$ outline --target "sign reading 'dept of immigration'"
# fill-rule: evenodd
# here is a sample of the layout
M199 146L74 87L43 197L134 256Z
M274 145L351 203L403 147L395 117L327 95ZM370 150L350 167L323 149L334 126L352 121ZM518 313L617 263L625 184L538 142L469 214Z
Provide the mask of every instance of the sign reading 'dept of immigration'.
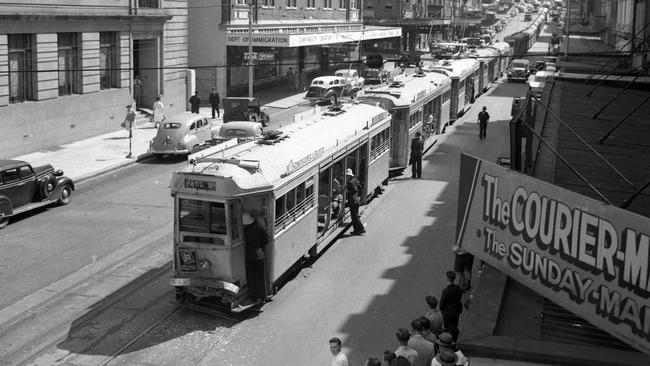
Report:
M645 353L650 355L650 219L485 161L463 154L461 160L457 230L458 245L539 293Z

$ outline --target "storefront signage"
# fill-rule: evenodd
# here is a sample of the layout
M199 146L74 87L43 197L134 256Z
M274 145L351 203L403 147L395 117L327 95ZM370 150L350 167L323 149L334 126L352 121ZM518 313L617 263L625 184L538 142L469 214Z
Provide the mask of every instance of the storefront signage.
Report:
M316 150L304 157L297 161L290 160L286 168L284 176L288 176L293 172L303 167L312 161L324 154L326 148L322 147Z
M377 39L395 37L400 37L402 33L400 27L392 27L388 28L371 29L343 32L334 32L291 34L265 34L255 33L252 38L252 46L277 47L293 47L328 44L343 43L362 40ZM226 40L227 45L232 46L248 46L249 35L245 33L232 33L227 35Z
M537 292L643 352L650 355L650 227L650 219L581 195L491 163L463 154L461 160L457 230L457 244Z
M201 190L216 191L216 182L186 178L184 182L184 188L187 188Z

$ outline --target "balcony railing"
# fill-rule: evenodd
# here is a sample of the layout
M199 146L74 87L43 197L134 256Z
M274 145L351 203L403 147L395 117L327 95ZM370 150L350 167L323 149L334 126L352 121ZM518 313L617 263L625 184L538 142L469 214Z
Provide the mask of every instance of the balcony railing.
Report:
M141 8L158 8L160 7L159 0L138 0L138 7Z

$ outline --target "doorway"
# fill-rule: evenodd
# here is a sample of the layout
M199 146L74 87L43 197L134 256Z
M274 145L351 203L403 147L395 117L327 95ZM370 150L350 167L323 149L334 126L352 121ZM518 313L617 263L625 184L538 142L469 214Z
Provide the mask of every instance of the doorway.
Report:
M137 108L144 108L151 109L155 101L155 97L159 94L161 90L160 86L161 74L158 41L157 39L138 39L133 41L133 74L134 80L137 76L140 80L141 84L139 96L134 91L134 98L136 101Z

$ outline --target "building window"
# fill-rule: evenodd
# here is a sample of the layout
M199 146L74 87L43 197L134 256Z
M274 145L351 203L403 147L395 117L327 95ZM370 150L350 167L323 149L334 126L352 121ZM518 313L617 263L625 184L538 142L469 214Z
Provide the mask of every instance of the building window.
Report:
M34 81L35 61L32 56L33 40L32 34L8 34L8 41L9 97L10 103L19 103L28 100L35 100L34 95Z
M339 4L338 8L341 9L345 9L345 1L347 0L338 0Z
M324 8L329 9L333 8L332 7L332 0L324 0Z
M159 7L158 0L138 0L138 7L141 8L157 8Z
M350 0L350 9L357 9L357 0Z
M268 7L274 7L275 5L275 0L263 0L263 6Z
M315 8L315 0L307 0L307 6L305 7L310 8Z
M66 95L80 93L80 88L81 72L79 65L81 64L80 60L79 33L58 33L58 68L59 90L59 95Z
M289 8L296 8L297 6L297 0L287 0L286 7Z
M117 45L117 41L118 37L116 32L100 32L100 85L101 89L118 88L119 86L119 76L120 72L119 65L119 53Z

